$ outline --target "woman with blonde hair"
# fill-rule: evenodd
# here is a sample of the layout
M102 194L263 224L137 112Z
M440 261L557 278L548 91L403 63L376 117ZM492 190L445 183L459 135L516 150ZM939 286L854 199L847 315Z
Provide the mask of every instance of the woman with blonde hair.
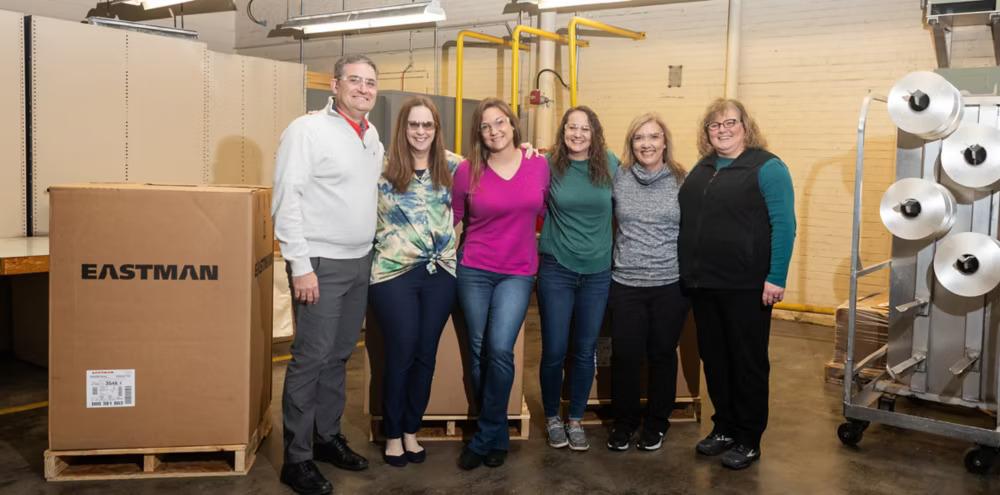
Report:
M697 453L708 456L721 455L722 466L743 470L761 457L760 442L767 423L769 367L768 348L771 311L774 304L782 300L795 236L794 190L788 168L779 158L766 150L766 143L756 123L743 104L733 99L717 99L706 109L698 136L699 160L681 190L682 227L679 238L681 279L691 297L708 391L715 409L712 432L696 446Z
M615 420L606 446L613 451L626 451L641 423L641 430L635 442L636 449L650 451L661 448L675 400L677 364L676 350L689 305L680 288L677 249L680 215L678 193L686 174L673 155L674 144L669 129L661 117L654 113L647 113L634 118L627 131L621 166L615 176L613 190L615 218L617 222L611 285L608 307L611 317L612 345L612 407ZM644 414L640 404L641 367L645 357L648 368L647 406Z
M459 457L460 468L473 469L482 464L496 468L504 463L509 446L509 433L507 427L507 409L514 376L514 346L526 313L538 266L538 254L535 233L536 220L544 211L549 185L549 168L544 156L529 158L516 145L522 141L518 121L507 104L495 98L486 98L477 106L472 119L472 141L468 158L459 165L454 177L453 200L455 225L465 222L460 261L457 270L459 300L466 319L471 360L470 374L479 405L478 431Z
M453 223L451 184L458 158L445 152L439 114L433 102L425 96L416 96L405 101L398 115L386 165L378 184L377 224L369 291L376 318L384 337L383 419L387 441L383 457L388 464L399 467L424 461L426 453L415 438L429 399L439 338L454 305L456 290L456 238Z

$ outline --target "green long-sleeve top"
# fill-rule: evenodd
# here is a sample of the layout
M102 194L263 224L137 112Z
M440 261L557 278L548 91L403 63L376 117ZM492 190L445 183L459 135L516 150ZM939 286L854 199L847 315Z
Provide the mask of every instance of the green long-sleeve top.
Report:
M758 173L758 183L767 208L771 227L771 255L769 272L765 280L780 287L785 287L796 233L796 220L794 208L794 189L788 168L779 158L772 158L761 166ZM718 157L716 164L718 171L733 164L734 159Z

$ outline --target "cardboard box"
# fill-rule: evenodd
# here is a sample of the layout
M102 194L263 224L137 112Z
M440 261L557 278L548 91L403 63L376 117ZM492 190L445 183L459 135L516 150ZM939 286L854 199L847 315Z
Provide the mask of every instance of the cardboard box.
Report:
M261 187L128 185L53 186L51 190L49 441L51 450L142 448L247 444L267 414L271 399L272 250L273 234L270 213L270 189Z
M688 317L684 325L678 347L678 367L676 391L676 399L695 398L700 398L700 359L698 351L696 330L693 314L689 312ZM605 401L611 401L611 361L612 345L609 318L606 317L599 336L596 353L597 366L594 380L590 394L590 402ZM648 382L648 374L644 365L640 379L641 383L642 396L646 397L646 389ZM569 399L568 380L564 380L563 395L564 401ZM565 373L569 376L569 367Z
M457 308L448 320L441 336L436 357L436 363L430 398L425 416L440 415L452 416L475 415L471 377L466 366L469 361L468 353L467 332L461 312ZM373 312L369 311L365 326L365 387L367 391L364 402L364 412L374 416L382 416L382 382L384 365L383 336ZM508 415L518 415L522 413L524 358L524 336L525 330L523 322L514 347L514 360L515 374L508 407Z
M855 336L854 361L856 362L871 354L887 343L888 335L888 318L889 314L888 299L888 293L882 292L858 297ZM849 313L849 301L846 301L836 308L835 321L834 351L832 361L836 363L844 363L847 353L847 337ZM886 366L885 356L873 361L866 369L876 372L881 372Z

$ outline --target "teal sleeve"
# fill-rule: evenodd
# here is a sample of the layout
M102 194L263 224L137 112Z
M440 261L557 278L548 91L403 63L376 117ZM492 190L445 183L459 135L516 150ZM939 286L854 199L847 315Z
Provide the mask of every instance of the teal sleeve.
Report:
M796 232L796 221L794 207L794 192L792 180L787 166L777 158L772 158L761 167L758 176L759 186L767 207L771 228L771 258L770 269L765 281L781 287L785 288Z

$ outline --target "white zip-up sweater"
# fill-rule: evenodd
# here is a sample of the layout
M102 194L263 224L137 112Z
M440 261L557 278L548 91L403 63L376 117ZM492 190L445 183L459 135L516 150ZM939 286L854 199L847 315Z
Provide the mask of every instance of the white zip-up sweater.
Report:
M277 154L273 189L272 212L276 237L279 241L283 257L291 265L293 277L313 272L309 258L353 259L365 256L372 248L376 224L377 180L381 174L384 150L374 126L368 127L362 140L348 122L335 109L332 97L324 110L297 118L283 132Z

